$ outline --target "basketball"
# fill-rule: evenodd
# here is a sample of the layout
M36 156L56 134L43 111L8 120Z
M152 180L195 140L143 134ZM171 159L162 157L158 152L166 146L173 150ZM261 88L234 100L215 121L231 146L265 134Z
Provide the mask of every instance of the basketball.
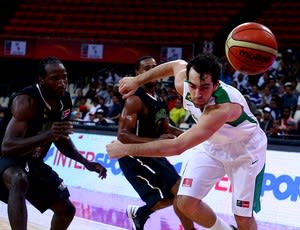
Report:
M245 74L250 75L256 75L261 74L269 69L270 66L272 65L276 58L278 48L276 39L274 35L270 29L263 25L258 23L251 22L247 22L239 25L232 30L229 34L226 40L225 45L225 51L227 59L233 68Z

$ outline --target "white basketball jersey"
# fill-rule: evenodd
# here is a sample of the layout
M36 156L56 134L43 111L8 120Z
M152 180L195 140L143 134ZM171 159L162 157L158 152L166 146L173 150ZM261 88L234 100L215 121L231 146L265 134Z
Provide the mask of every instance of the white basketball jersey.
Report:
M224 124L215 134L206 141L215 145L220 145L239 142L247 139L256 129L260 129L258 122L255 116L251 112L247 103L243 95L235 88L220 81L220 84L217 89L213 94L208 103L207 106L217 104L228 103L237 103L241 105L243 109L243 113L241 115L236 121ZM200 109L195 107L191 99L188 82L184 82L183 101L184 108L190 112L196 122L200 117L202 113Z

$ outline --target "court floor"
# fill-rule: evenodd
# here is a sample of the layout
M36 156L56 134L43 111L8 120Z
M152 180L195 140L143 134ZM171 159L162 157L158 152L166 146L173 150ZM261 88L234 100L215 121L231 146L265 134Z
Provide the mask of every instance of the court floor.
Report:
M28 204L27 206L28 210L28 230L43 230L50 229L50 223L52 215L52 211L49 210L42 214L33 207L32 206ZM94 221L93 221L78 217L75 217L70 226L68 229L71 230L96 230L94 229L103 230L124 230L123 228L119 228L114 226L108 225ZM0 229L3 230L11 230L10 226L9 225L7 214L7 205L3 203L0 203Z
M76 208L76 216L67 230L125 230L131 229L131 226L126 215L125 210L128 204L133 204L140 205L144 203L139 200L133 198L85 190L80 188L69 187L71 195L72 201ZM145 229L166 230L183 229L179 221L171 207L168 207L152 214L145 226ZM45 230L49 229L53 211L49 210L42 214L36 209L31 204L27 203L28 215L28 230ZM300 230L299 226L297 227L280 225L273 223L259 221L259 230ZM8 220L7 213L7 205L0 201L0 230L11 230ZM234 220L232 216L217 214L228 223L234 223ZM197 230L203 230L202 227L197 226Z

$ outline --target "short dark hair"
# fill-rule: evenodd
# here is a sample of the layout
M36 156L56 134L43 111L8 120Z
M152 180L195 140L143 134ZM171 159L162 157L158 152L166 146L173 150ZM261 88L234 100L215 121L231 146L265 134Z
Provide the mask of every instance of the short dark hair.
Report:
M140 66L142 61L148 59L153 59L155 58L149 55L145 55L147 56L143 56L139 58L136 62L135 66L135 70L139 70Z
M51 56L50 56L43 58L39 63L38 69L38 73L39 77L44 77L46 74L45 66L49 64L63 64L57 57Z
M186 75L188 80L189 78L189 74L192 67L196 72L200 73L200 78L201 78L206 74L211 74L213 83L216 84L220 78L221 72L221 64L218 62L217 57L212 54L202 53L201 53L191 59L188 63L186 69Z

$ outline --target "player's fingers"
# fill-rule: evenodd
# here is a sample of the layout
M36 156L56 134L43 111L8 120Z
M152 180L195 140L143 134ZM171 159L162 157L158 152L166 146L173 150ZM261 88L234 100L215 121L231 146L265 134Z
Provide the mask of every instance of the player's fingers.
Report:
M128 91L130 92L123 94L122 98L125 99L126 99L134 93L132 91Z

